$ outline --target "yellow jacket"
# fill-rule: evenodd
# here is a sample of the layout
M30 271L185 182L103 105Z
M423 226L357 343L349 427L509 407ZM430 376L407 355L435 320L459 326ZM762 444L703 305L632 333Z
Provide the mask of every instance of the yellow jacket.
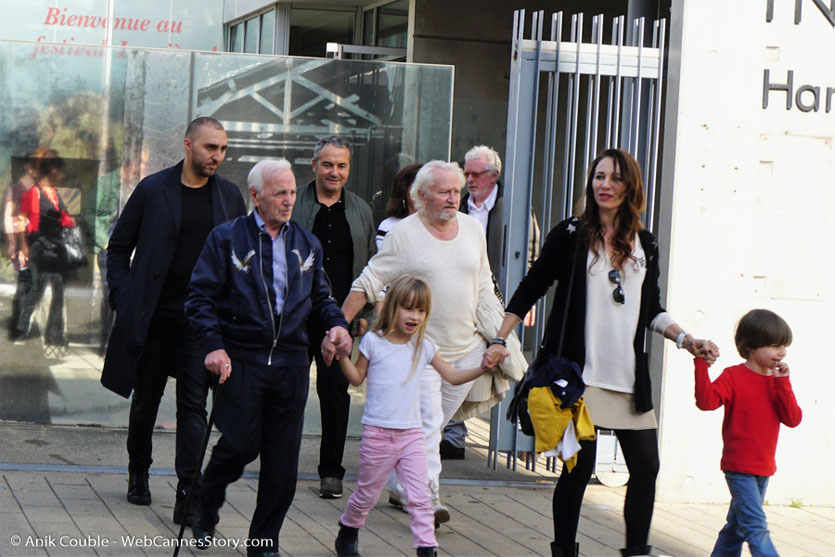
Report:
M528 409L535 432L536 443L535 448L537 453L543 452L556 448L562 439L570 422L573 421L577 441L595 439L595 429L582 397L570 408L563 410L560 402L553 393L550 387L533 387L530 392L528 399ZM566 461L561 457L570 472L576 463L577 458L576 453Z

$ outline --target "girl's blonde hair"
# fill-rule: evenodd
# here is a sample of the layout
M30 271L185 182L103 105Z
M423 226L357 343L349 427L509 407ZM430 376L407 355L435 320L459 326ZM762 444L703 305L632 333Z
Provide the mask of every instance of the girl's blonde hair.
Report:
M426 317L417 329L415 336L415 347L412 368L409 375L410 379L416 368L423 347L423 343L427 321L431 312L432 300L431 290L425 280L409 275L402 275L392 282L386 292L382 309L375 325L374 330L383 336L393 331L397 321L397 311L399 307L422 309L426 311Z

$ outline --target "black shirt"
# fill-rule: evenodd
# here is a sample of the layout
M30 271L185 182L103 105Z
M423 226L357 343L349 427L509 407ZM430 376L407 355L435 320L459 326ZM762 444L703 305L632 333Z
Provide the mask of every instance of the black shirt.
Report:
M156 311L179 318L183 317L185 297L191 274L205 242L213 227L211 188L207 185L197 188L191 188L181 184L181 223L175 252L163 285Z
M339 201L328 207L317 200L320 206L315 218L312 232L318 238L322 245L324 253L324 268L332 287L332 294L338 303L342 304L349 292L353 279L353 247L350 228L345 213L345 193L343 188Z

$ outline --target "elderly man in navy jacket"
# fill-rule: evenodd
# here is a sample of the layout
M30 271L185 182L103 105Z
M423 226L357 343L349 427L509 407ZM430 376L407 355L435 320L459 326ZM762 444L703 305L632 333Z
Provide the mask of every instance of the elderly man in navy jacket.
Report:
M309 317L324 325L330 340L338 344L340 353L350 353L351 341L343 314L332 296L323 268L322 246L315 236L290 220L296 197L296 181L288 161L282 160L256 163L248 177L249 192L256 209L251 214L217 227L210 235L193 271L185 308L205 354L205 367L219 376L220 388L215 405L216 422L222 434L206 468L193 530L199 548L210 547L228 484L240 478L245 466L260 454L261 462L257 502L248 538L258 541L248 552L278 553L280 529L295 492L304 411L308 390L309 375L307 321Z
M116 312L101 379L102 385L126 398L133 392L130 409L127 447L129 458L128 502L140 505L151 504L148 470L152 462L152 436L160 401L169 375L176 376L177 430L175 463L178 485L174 514L174 523L190 522L184 511L206 426L206 399L210 383L196 339L185 318L183 307L189 278L206 238L214 226L247 213L239 187L215 173L226 155L227 136L223 126L212 118L202 117L194 120L187 128L184 141L185 159L178 164L151 175L141 181L128 200L116 224L107 248L107 275L110 305Z

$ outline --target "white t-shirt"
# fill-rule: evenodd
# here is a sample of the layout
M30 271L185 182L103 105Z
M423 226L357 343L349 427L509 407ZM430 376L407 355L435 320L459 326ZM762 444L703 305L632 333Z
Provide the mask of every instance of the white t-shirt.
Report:
M388 217L382 221L381 221L378 227L378 231L375 239L378 252L381 249L383 241L388 232L390 232L394 226L402 220L402 218L394 217Z
M366 400L361 424L394 429L420 428L422 424L420 409L420 380L422 372L435 356L437 348L432 341L424 337L423 348L420 352L417 366L412 366L415 353L415 338L404 344L394 344L383 337L377 330L363 336L358 349L369 361L366 379Z

